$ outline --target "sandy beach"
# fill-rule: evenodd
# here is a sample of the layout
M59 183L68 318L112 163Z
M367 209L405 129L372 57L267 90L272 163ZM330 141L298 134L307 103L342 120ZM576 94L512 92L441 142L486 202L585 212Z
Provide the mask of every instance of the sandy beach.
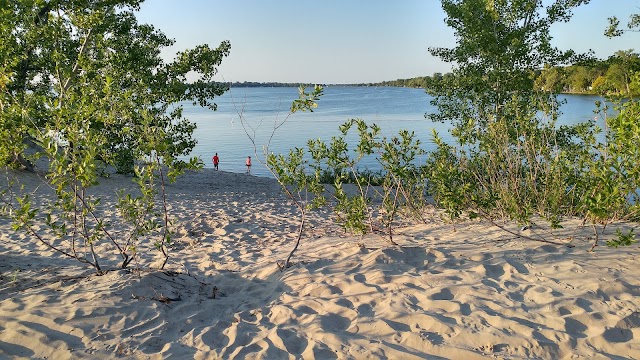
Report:
M166 269L137 271L136 267L148 268L158 263L158 257L151 251L127 270L115 270L99 276L91 268L46 249L32 237L12 230L9 221L0 218L0 359L362 359L640 359L640 246L610 248L603 244L590 253L592 229L580 227L578 221L568 221L554 234L575 247L558 246L525 240L482 221L448 224L433 210L426 223L407 224L397 230L394 247L378 235L350 236L330 221L330 213L313 211L292 267L281 272L275 262L286 258L298 233L298 213L280 191L275 180L239 174L208 170L188 173L167 187L169 210L173 216L175 237ZM116 175L102 181L95 191L104 196L103 215L114 216L115 189L133 186L127 177ZM19 173L20 180L39 196L48 196L37 174ZM529 237L547 230L537 227L524 231ZM604 240L614 237L615 225L605 231ZM506 224L514 233L521 230L514 224Z

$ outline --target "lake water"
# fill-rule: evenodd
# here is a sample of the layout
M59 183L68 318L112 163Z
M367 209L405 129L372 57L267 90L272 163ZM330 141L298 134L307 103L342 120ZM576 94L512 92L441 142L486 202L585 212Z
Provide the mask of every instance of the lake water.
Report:
M437 110L430 105L431 97L421 89L386 87L351 87L329 86L325 90L314 113L297 113L288 118L274 134L268 151L276 153L287 153L290 148L305 147L308 139L317 138L326 141L339 134L338 127L348 119L360 118L369 123L377 123L382 129L382 134L388 137L395 135L403 128L414 132L427 151L435 148L431 141L431 132L434 128L447 141L451 141L448 124L434 123L423 116ZM253 145L243 128L240 117L244 118L247 129L254 136L259 156L263 153L263 146L268 144L275 125L286 119L292 101L298 98L298 88L232 88L222 96L215 99L219 110L213 111L185 104L184 116L198 125L194 135L198 142L191 155L201 157L207 169L213 167L211 159L216 151L220 158L220 171L243 172L247 169L244 164L247 156L254 158L251 174L259 176L270 176L268 170L255 159ZM563 124L580 122L594 118L595 101L601 99L597 96L561 95L568 102L561 107L563 113L558 123ZM375 169L375 161L363 164Z

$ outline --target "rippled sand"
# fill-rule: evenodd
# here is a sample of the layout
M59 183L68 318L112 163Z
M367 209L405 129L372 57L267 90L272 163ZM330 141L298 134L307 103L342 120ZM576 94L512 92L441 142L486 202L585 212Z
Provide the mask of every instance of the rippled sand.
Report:
M329 221L330 213L312 213L299 251L293 258L294 266L281 273L275 261L285 259L297 235L299 215L270 179L208 170L189 174L167 188L176 236L166 271L117 270L98 277L86 266L48 251L32 237L13 232L6 220L0 220L0 358L93 359L97 358L176 359L256 358L261 359L483 359L489 357L514 359L613 358L640 358L640 273L638 245L615 249L600 246L590 254L590 232L570 221L555 237L572 241L574 248L527 241L479 221L453 225L443 223L434 211L425 224L410 224L398 229L395 239L401 246L392 246L376 234L362 237L347 235ZM103 216L113 216L113 189L129 186L129 178L117 176L104 180L96 192L105 196ZM31 190L41 181L33 174L19 174ZM141 266L158 264L159 259L154 254L141 258ZM39 188L36 196L48 196L45 188Z

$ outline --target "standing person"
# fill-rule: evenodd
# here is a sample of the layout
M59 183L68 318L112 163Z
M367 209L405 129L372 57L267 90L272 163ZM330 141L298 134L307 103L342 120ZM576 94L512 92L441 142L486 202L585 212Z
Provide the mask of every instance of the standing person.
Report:
M217 170L218 170L219 160L218 154L216 152L212 159L214 165L214 169Z
M251 164L252 166L251 161L251 156L248 156L246 162L247 170L247 174L250 174Z

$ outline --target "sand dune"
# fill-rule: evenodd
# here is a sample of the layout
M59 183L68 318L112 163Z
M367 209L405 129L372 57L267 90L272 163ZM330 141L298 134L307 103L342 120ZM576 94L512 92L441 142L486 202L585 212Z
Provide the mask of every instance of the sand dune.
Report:
M293 267L281 273L276 264L291 250L297 231L297 214L273 180L223 172L204 171L188 174L168 187L170 210L174 216L176 239L166 271L115 270L99 276L80 264L46 250L31 237L13 232L5 219L0 222L0 358L93 359L97 358L176 359L256 358L261 359L505 359L640 358L640 274L638 245L615 249L601 246L589 254L589 232L571 221L556 235L573 239L574 248L532 242L514 236L480 221L451 226L432 216L428 224L415 224L399 229L394 247L374 234L363 238L347 235L328 221L329 213L314 213ZM113 189L129 185L127 178L116 176L104 180L96 192L106 195L104 215L112 217ZM39 181L35 175L21 174L21 179L33 188ZM141 267L157 262L153 255L141 258ZM39 196L46 196L46 188L38 189Z

